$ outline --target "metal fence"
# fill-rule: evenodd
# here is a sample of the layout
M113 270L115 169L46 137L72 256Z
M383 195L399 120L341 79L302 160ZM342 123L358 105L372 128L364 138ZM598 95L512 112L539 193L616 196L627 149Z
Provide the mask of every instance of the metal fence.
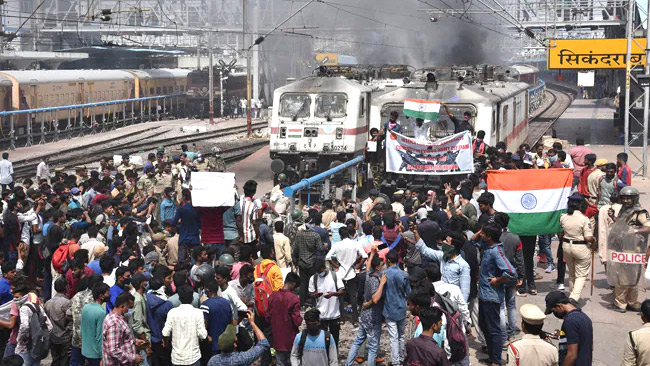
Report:
M39 138L38 144L58 141L62 138L82 137L88 134L93 134L144 121L160 120L162 117L175 115L180 118L184 113L185 105L184 94L173 94L169 95L127 99L53 107L8 111L0 111L0 144L11 150L15 150L17 143L24 142L24 147L33 146L35 138Z

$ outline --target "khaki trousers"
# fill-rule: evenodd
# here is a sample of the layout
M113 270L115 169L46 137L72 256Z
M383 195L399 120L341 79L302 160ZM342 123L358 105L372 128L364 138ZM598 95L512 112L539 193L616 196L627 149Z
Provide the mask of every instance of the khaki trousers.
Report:
M632 308L640 308L641 305L638 301L638 289L635 287L629 287L625 288L619 287L615 287L614 292L615 298L614 305L622 309L626 309L628 305Z
M586 281L591 265L591 250L587 245L581 244L575 244L563 243L563 253L566 264L569 277L569 284L571 289L571 293L569 297L576 301L580 300L581 293Z

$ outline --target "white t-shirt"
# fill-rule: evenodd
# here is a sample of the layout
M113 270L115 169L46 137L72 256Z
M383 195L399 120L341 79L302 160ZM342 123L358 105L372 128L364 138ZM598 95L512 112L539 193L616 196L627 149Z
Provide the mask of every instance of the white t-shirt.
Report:
M228 286L228 288L224 291L220 291L220 296L226 299L230 302L231 306L232 316L234 319L238 319L238 311L247 311L248 307L243 303L239 297L236 289L232 286Z
M356 273L353 266L356 262L358 257L367 258L367 255L357 241L347 238L338 243L330 250L326 256L326 261L331 259L335 256L340 265L339 269L336 276L345 280L349 280L355 277ZM321 292L319 286L319 292Z
M337 282L335 286L332 274L328 271L326 277L321 277L320 275L316 275L317 281L315 288L313 277L309 278L309 292L312 293L317 289L319 293L326 294L329 292L337 292L335 291L345 288L341 277L337 275ZM321 295L317 300L317 308L320 312L320 320L330 320L340 318L339 301L339 296L333 296L328 299Z

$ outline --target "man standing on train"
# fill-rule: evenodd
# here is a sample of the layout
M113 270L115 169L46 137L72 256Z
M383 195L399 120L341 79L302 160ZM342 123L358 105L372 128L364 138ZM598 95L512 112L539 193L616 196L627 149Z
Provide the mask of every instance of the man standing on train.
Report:
M463 113L463 120L459 121L449 109L445 103L442 103L442 105L445 109L446 113L448 114L450 119L454 124L454 133L459 133L465 131L469 131L473 134L473 128L471 122L472 115L468 110Z
M429 130L430 126L435 122L431 120L425 120L420 118L416 118L413 122L407 115L406 119L411 123L410 129L411 128L414 134L414 138L417 140L422 140L427 141L429 136Z

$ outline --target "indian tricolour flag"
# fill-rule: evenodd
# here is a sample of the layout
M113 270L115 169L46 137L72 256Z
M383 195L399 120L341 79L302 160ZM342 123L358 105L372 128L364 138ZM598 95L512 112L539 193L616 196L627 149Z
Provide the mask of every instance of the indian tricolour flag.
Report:
M524 170L492 170L488 171L487 185L489 190L495 197L494 210L506 213L510 216L509 231L519 235L534 235L553 234L561 231L559 221L560 215L566 211L568 197L571 193L573 174L572 169L528 169Z
M406 99L404 103L404 114L409 117L416 118L420 118L425 120L429 120L436 121L438 118L440 107L440 101L432 101L413 99Z

